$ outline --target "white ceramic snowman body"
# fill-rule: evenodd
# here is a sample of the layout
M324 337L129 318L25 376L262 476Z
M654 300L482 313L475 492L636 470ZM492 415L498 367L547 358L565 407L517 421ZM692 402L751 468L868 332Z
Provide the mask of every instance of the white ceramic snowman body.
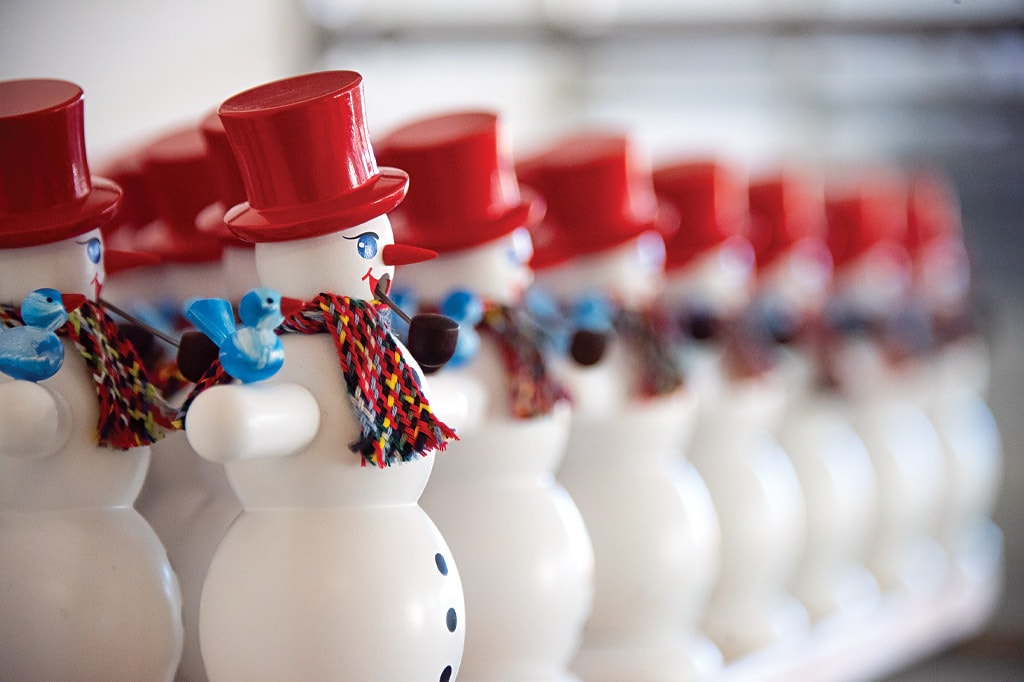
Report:
M0 591L5 595L0 620L0 670L5 679L138 681L172 679L182 648L181 601L178 585L158 536L132 506L142 485L150 458L149 448L141 447L124 451L97 446L95 438L98 406L95 386L76 347L66 339L64 367L51 378L34 384L0 375L0 547ZM103 281L102 261L89 259L88 241L101 239L98 229L57 243L0 251L0 299L16 303L36 288L44 287L96 296Z
M190 446L184 433L174 433L152 446L149 471L135 505L161 538L180 583L182 594L182 614L185 631L183 651L176 679L182 682L204 682L207 678L200 649L199 630L199 613L202 588L210 562L228 527L241 511L241 505L231 487L222 466L199 457ZM156 267L138 271L150 280L147 288L156 292L150 298L134 302L118 303L131 311L136 306L146 306L136 312L148 312L164 323L163 331L179 337L181 329L172 329L174 322L182 320L183 309L193 298L228 297L239 287L228 278L227 262L222 258L196 262L167 261ZM146 227L138 237L143 245L148 241L159 243L171 229L157 221ZM168 399L173 405L181 405L192 386L187 385ZM252 265L252 275L246 278L244 272L233 273L242 276L240 283L255 286L255 269ZM176 350L167 345L165 355L172 358ZM252 260L252 249L247 247L248 256ZM238 300L243 293L228 300Z
M822 384L815 347L799 340L778 348L777 362L786 383L787 396L784 414L775 435L791 460L804 496L807 522L804 549L792 583L793 591L816 621L835 616L857 616L868 612L878 598L878 584L863 563L873 531L877 492L871 460L860 437L852 427L849 407L837 391ZM754 304L798 320L821 314L831 277L831 265L823 243L810 239L798 242L777 257L758 274Z
M421 504L438 525L458 562L465 595L469 626L459 680L529 680L559 682L578 679L566 670L579 646L593 594L593 557L589 537L575 504L554 476L563 456L570 425L569 405L560 402L550 413L524 419L512 416L501 349L489 335L482 333L479 353L465 365L445 368L429 378L434 387L460 393L469 409L463 421L453 423L460 438L439 455ZM517 305L532 275L524 264L529 255L515 246L530 237L521 227L518 232L471 248L442 254L428 262L403 267L400 276L420 301L439 302L454 289L472 291L483 300L498 305Z
M693 394L684 387L665 397L638 398L636 362L614 335L602 360L587 368L558 357L553 367L573 398L573 416L567 451L557 476L576 502L591 535L595 558L595 604L586 628L584 642L573 667L586 682L621 680L685 680L703 678L721 667L721 652L697 630L718 571L718 524L708 491L696 470L684 459L683 448L693 427L697 409ZM566 303L598 291L632 309L648 305L657 291L664 252L660 236L648 233L617 247L537 272L537 286Z
M436 453L382 470L368 466L348 447L360 434L330 335L288 334L283 339L286 357L281 371L270 380L256 384L220 386L204 392L194 403L185 422L190 442L203 457L224 462L227 475L244 508L227 533L210 567L202 597L199 632L210 680L363 680L426 681L455 679L462 653L465 629L463 593L453 557L441 534L417 502L434 464ZM369 299L376 280L394 272L377 256L368 262L359 256L352 236L374 231L383 246L394 240L386 215L343 231L306 239L256 244L256 257L260 283L291 297L309 301L323 291Z
M931 421L921 405L923 383L917 380L919 368L908 362L898 366L886 360L882 346L865 336L846 336L839 344L836 367L854 413L853 424L869 451L878 485L877 526L869 545L867 565L884 590L898 590L927 595L939 587L946 573L947 557L937 539L941 524L948 478L942 443ZM832 304L869 318L883 316L901 302L910 279L905 259L895 257L885 243L872 248L838 270Z
M990 580L1001 554L1001 533L991 519L1001 478L1002 464L1001 439L994 418L984 398L988 386L990 362L985 341L978 333L968 333L941 344L926 364L923 378L931 384L924 407L940 437L946 457L947 483L945 510L940 529L940 539L957 569L968 578ZM962 308L969 302L970 270L962 242L955 236L927 244L916 259L915 297L934 318Z
M704 620L704 629L729 660L804 635L808 625L808 613L789 591L804 544L806 517L803 495L793 464L773 435L784 411L785 385L778 373L734 379L725 364L722 347L714 343L691 343L680 349L680 357L699 404L696 428L688 455L707 486L719 518L721 533L721 571ZM712 311L721 318L734 317L749 301L754 256L747 241L730 239L701 253L686 264L668 272L664 300L676 310L684 306Z

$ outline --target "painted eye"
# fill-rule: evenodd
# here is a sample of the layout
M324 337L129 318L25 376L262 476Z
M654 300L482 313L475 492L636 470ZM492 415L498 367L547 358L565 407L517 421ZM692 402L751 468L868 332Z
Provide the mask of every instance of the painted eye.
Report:
M86 243L86 249L87 255L90 261L95 264L99 264L102 254L102 246L100 240L97 238L91 238Z
M371 259L377 254L378 248L378 240L377 236L371 233L364 233L358 237L357 244L357 248L360 256L364 259Z

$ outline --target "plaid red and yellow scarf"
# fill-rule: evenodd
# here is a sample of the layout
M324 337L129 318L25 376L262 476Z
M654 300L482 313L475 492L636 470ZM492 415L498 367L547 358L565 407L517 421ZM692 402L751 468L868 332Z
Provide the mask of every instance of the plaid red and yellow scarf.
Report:
M352 451L361 454L364 464L382 468L423 456L434 450L444 450L447 440L456 438L455 432L433 414L413 367L406 361L390 330L390 311L383 303L321 293L297 313L287 318L278 331L309 334L329 333L336 349L348 395L361 428L360 438L349 446Z
M569 400L568 392L551 375L541 348L541 338L534 325L520 319L515 309L505 306L491 305L486 308L483 318L476 328L493 338L500 350L504 366L509 394L509 404L512 416L518 419L526 419L550 414L557 402Z
M96 436L99 445L122 449L149 445L161 439L168 430L181 429L181 420L174 410L168 407L162 395L147 373L132 344L118 333L116 325L98 304L88 301L69 314L67 323L56 332L60 335L68 337L75 345L90 370L99 403L99 413ZM0 321L6 327L21 326L20 308L0 303Z

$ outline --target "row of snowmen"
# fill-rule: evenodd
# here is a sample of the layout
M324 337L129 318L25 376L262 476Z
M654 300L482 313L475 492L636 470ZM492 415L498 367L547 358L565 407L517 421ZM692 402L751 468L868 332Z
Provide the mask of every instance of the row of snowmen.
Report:
M748 654L799 641L824 622L869 620L883 594L928 597L952 578L989 580L999 559L1000 535L988 518L999 477L999 439L985 401L985 351L972 320L970 273L950 188L931 177L862 176L826 200L813 175L788 172L750 185L721 163L685 162L656 168L620 133L574 135L516 164L496 114L464 111L415 121L370 144L358 73L333 70L286 79L236 94L196 127L176 131L118 159L91 176L84 152L82 89L60 80L0 82L0 88L0 508L0 678L15 680L419 680L678 681L710 678ZM192 307L190 317L216 346L198 370L186 371L184 303L197 297L221 299ZM31 311L57 297L56 323L39 324ZM59 369L26 379L41 355ZM229 302L241 300L239 332ZM221 371L248 362L254 373Z

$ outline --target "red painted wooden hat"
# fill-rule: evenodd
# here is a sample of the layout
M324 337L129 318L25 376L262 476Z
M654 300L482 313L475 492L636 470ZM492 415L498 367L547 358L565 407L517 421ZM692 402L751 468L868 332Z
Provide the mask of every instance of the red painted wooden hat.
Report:
M202 210L196 218L197 229L206 234L214 236L231 245L251 245L253 243L237 238L228 228L223 219L227 211L246 200L245 189L240 170L223 124L215 110L203 118L200 128L205 143L215 187L217 191L217 201Z
M696 161L669 165L655 170L653 175L654 187L660 198L673 206L680 215L680 227L666 242L666 270L683 267L698 255L729 240L747 237L749 222L748 201L745 182L731 169L719 163L707 161Z
M142 151L143 174L150 198L157 212L157 220L138 234L137 248L156 254L165 262L209 262L219 259L223 248L221 240L198 231L195 226L196 215L217 199L213 176L202 135L195 125L160 136Z
M364 116L362 76L352 71L327 71L292 77L253 88L227 99L218 110L239 165L248 201L229 210L224 220L235 235L252 242L270 242L309 238L344 230L391 211L404 199L408 185L408 174L398 169L377 167Z
M106 224L118 210L122 196L121 189L112 181L90 175L85 149L83 92L79 86L65 81L44 79L28 79L0 82L0 248L18 248L52 243L78 235Z
M909 191L906 245L912 257L919 257L927 246L941 240L962 240L962 230L959 203L955 190L947 179L935 172L920 172L912 178Z
M569 138L553 148L516 166L520 181L538 191L547 205L546 218L533 228L534 254L531 266L537 269L558 265L577 255L592 254L619 246L647 231L670 232L676 226L676 217L671 210L659 205L652 188L649 164L637 154L626 136L613 134L590 134Z
M907 193L903 184L888 177L865 179L852 188L830 197L826 200L827 234L828 244L835 266L839 268L858 258L879 244L886 244L896 249L903 250L907 232Z
M402 168L410 177L409 194L392 216L397 241L444 253L478 246L509 234L517 228L535 224L544 214L544 202L533 192L520 192L509 150L504 146L498 116L487 112L461 112L422 119L397 129L379 143L377 156L380 162Z
M798 174L790 171L751 184L748 191L750 215L750 240L755 250L757 266L761 268L769 266L779 257L801 242L816 240L823 244L826 234L823 185L815 182L810 174Z

